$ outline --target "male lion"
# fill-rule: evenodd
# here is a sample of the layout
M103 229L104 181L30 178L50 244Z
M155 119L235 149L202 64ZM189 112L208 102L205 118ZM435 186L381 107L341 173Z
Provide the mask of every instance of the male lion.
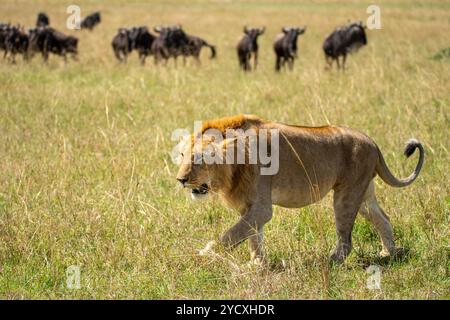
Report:
M424 150L422 144L414 139L409 140L404 151L406 157L411 156L418 147L419 160L414 172L408 178L398 179L391 173L377 145L367 136L355 130L337 126L307 127L288 125L265 120L249 115L240 115L205 122L201 131L193 134L181 151L182 163L177 176L177 180L192 190L192 195L197 197L212 192L219 194L228 205L240 211L241 216L239 221L219 238L224 247L232 247L249 238L249 245L252 261L263 262L263 226L272 218L272 204L290 208L298 208L317 202L330 191L334 189L333 202L337 235L337 244L331 255L331 261L343 262L351 250L351 233L358 211L372 223L381 237L383 249L381 255L393 255L399 250L394 245L393 230L388 217L379 205L376 198L373 179L378 174L383 181L394 187L404 187L409 185L417 178L424 161ZM227 129L253 129L257 132L264 130L276 129L279 134L278 146L270 145L271 153L278 147L279 155L279 171L272 175L264 175L259 172L263 166L259 161L255 164L230 163L226 164L198 162L205 148L228 159L228 148L238 149L240 144L234 143L236 139L226 139L219 143L214 136L208 134L209 129L215 129L224 135ZM196 143L195 137L201 137L200 144ZM248 152L248 143L241 148Z

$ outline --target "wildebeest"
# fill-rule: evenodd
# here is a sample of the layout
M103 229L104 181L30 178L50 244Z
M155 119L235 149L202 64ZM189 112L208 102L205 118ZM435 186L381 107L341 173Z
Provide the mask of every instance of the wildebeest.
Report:
M38 12L37 18L36 27L45 27L50 25L50 21L48 15L46 13L42 12L40 12L39 14Z
M339 57L342 56L343 60L342 68L345 69L345 65L347 54L351 52L356 52L361 47L367 44L367 40L365 30L366 27L361 22L357 23L350 23L345 26L339 27L333 31L333 33L326 38L323 44L323 49L325 54L326 62L330 69L334 60L336 61L338 69L340 69Z
M47 61L50 53L62 56L66 62L67 60L67 54L70 54L75 61L76 61L78 52L77 48L78 44L78 40L75 36L66 35L61 32L54 29L50 27L43 27L29 30L29 53L31 58L37 51L41 53L45 61Z
M146 57L152 53L151 49L153 43L156 38L156 36L150 33L147 27L143 26L139 27L134 27L130 30L129 37L131 41L131 48L137 51L141 62L141 64L145 64Z
M2 50L4 51L4 55L3 57L5 58L7 54L6 47L6 38L9 32L11 27L10 24L0 23L0 50Z
M276 71L280 71L281 67L287 62L290 70L294 69L293 68L294 61L297 57L297 40L299 35L303 34L306 30L306 26L302 28L294 27L289 28L287 27L282 28L282 33L278 35L275 40L273 45L276 56L276 63L275 67Z
M184 47L183 50L183 54L185 58L191 56L198 62L196 63L200 63L200 54L201 50L204 46L209 47L211 51L211 55L210 57L211 59L215 58L216 54L216 48L201 38L193 35L187 35L187 39L188 39L187 43Z
M251 69L250 61L253 53L254 61L254 68L256 71L258 60L258 46L257 41L258 37L264 33L266 27L258 28L250 28L244 27L244 31L245 35L239 42L237 46L237 50L239 62L240 67L245 71L250 71Z
M178 56L183 54L183 50L188 44L189 40L186 34L180 25L175 26L165 27L158 26L153 29L159 34L153 43L152 48L152 52L154 55L156 65L159 61L163 59L167 62L169 58L173 57L176 60Z
M15 26L10 27L6 28L4 36L4 48L5 52L4 57L5 57L9 54L12 63L16 63L15 58L16 54L22 54L25 60L29 59L28 58L27 52L28 54L29 37L27 33L25 33L23 27Z
M128 54L132 51L133 47L132 46L132 41L130 37L130 30L126 28L119 28L118 32L114 37L112 41L112 47L114 51L114 53L117 59L121 62L126 62Z
M101 22L101 16L100 12L97 11L87 16L82 20L80 25L81 27L81 29L87 29L92 31L95 26Z

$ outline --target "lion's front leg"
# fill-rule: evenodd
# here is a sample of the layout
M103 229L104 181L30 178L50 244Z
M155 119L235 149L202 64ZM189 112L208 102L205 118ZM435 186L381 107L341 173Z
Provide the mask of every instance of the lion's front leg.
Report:
M243 215L237 223L220 237L220 241L226 248L233 248L243 241L249 239L250 252L252 259L258 259L262 261L264 257L263 244L263 226L272 218L272 208L271 204L267 206L254 205L249 209L247 213Z
M251 263L256 265L260 265L264 263L265 259L263 244L263 231L261 227L261 230L256 234L249 237L249 246L251 261Z

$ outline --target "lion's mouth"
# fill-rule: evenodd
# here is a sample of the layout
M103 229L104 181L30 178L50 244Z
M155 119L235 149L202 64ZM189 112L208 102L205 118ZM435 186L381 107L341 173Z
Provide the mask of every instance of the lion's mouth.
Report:
M200 186L200 187L191 189L193 190L190 192L195 195L206 195L209 191L209 186L205 183Z

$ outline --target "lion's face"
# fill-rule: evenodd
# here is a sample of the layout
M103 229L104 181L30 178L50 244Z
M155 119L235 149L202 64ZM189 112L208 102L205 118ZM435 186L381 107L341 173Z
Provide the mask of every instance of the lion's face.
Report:
M217 175L218 165L214 163L208 164L208 161L205 161L207 157L216 152L217 147L212 141L205 141L199 146L192 144L190 138L181 146L179 154L180 166L177 176L177 180L185 187L191 189L191 195L193 199L200 199L206 197L209 193L216 180Z

